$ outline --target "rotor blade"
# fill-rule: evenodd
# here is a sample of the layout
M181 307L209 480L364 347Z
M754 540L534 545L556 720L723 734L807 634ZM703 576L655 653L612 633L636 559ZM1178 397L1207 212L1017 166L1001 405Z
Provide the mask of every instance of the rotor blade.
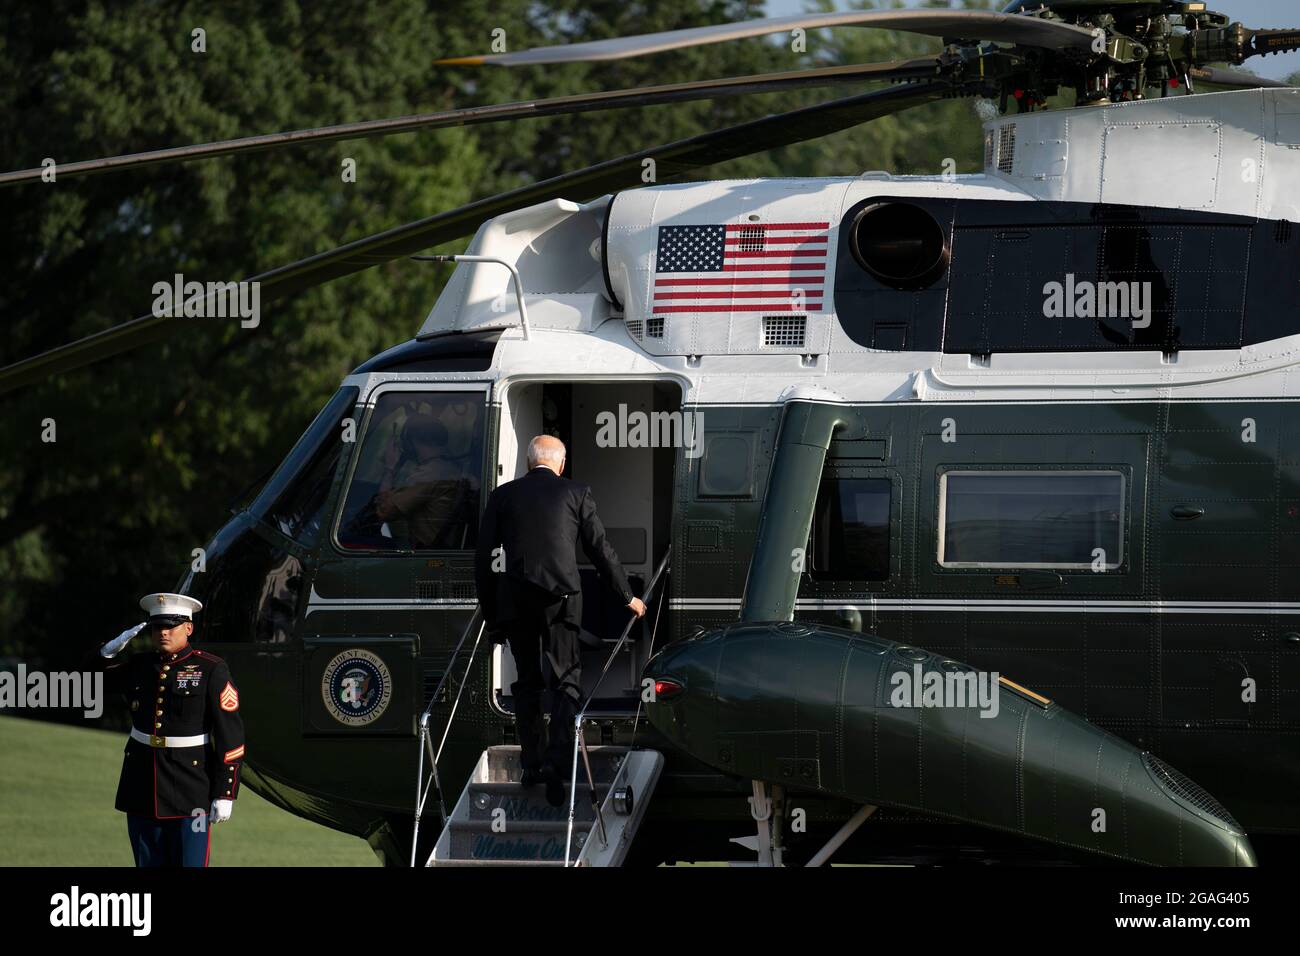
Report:
M1224 69L1211 67L1193 67L1188 70L1188 75L1192 80L1209 85L1236 88L1292 88L1290 84L1280 81Z
M305 143L382 136L422 129L480 124L522 118L539 117L734 96L801 87L824 86L843 82L933 78L940 71L937 59L924 57L911 60L810 69L592 93L477 107L261 135L69 163L55 167L59 180L170 162L182 162L246 152L262 151ZM0 186L39 181L47 169L42 167L0 173Z
M521 207L560 198L584 199L642 184L646 158L655 161L655 182L673 181L707 166L841 131L868 121L943 98L953 92L951 84L934 82L897 86L781 113L627 155L471 203L455 210L409 223L257 275L246 281L259 281L261 300L279 298L473 233L484 220ZM125 352L186 327L184 320L149 314L0 369L0 393Z
M435 61L447 65L495 64L508 66L613 60L797 29L815 29L838 26L862 26L916 33L943 38L958 37L966 39L1012 43L1049 49L1091 51L1095 35L1088 29L1028 15L970 11L916 10L890 10L886 11L855 11L797 15L738 22L571 44L542 47L515 52L449 58Z
M1245 29L1245 57L1278 53L1285 53L1300 50L1300 29L1273 29L1253 30Z

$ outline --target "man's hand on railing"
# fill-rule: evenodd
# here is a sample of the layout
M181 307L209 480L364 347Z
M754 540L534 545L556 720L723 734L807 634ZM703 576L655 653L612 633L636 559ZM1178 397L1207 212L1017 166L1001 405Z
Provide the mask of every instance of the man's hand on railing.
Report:
M643 617L646 611L646 606L640 598L633 597L631 601L627 606L635 613L638 618Z

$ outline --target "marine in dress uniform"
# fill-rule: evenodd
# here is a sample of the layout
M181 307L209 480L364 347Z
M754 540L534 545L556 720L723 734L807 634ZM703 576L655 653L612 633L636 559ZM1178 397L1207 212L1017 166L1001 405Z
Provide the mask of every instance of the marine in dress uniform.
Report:
M189 645L194 615L203 607L199 601L181 594L155 593L140 600L150 620L127 630L101 648L95 657L104 671L107 690L126 694L133 726L126 744L115 807L127 814L128 830L137 866L208 866L212 825L229 819L238 790L239 773L245 750L238 691L225 660ZM111 660L133 637L148 626L158 650L136 654L122 661Z
M489 497L479 528L475 567L477 591L487 626L495 643L508 641L519 677L512 685L524 786L545 782L548 802L559 807L572 765L575 719L581 699L581 584L574 550L579 543L603 580L638 617L645 613L645 605L631 593L626 575L598 517L589 486L560 477L565 463L565 446L553 436L538 436L528 445L528 474L497 487ZM541 694L545 684L551 692L549 741L544 754L541 749ZM548 665L545 677L541 660L543 651Z

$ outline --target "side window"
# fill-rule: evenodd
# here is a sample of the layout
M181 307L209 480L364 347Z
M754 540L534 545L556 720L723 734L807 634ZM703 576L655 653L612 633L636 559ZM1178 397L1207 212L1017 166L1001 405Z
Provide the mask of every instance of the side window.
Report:
M810 576L815 580L849 580L866 581L887 580L890 575L890 539L891 483L887 478L832 478L821 481L815 507L810 544Z
M950 471L940 477L938 562L946 568L999 567L1064 569L1119 568L1123 559L1125 480L1119 471L1036 471L1032 472Z
M715 432L704 436L704 450L699 470L698 498L751 498L754 490L753 434L741 432Z
M318 415L251 506L251 510L286 536L308 546L315 541L323 519L323 512L342 449L342 420L352 412L358 396L358 388L348 387L340 390Z
M346 495L338 526L337 541L343 549L370 551L412 551L474 548L476 540L484 429L484 404L482 392L431 392L389 391L382 394L375 405Z

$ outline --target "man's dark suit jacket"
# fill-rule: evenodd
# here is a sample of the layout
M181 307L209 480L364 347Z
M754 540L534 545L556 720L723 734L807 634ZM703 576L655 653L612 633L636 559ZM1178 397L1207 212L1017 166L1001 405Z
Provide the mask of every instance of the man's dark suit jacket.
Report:
M490 495L479 527L475 567L476 584L487 627L494 631L548 595L572 595L557 610L557 619L578 628L581 621L581 585L574 546L579 543L603 580L627 605L633 598L625 572L607 539L588 485L562 478L545 466L535 467L522 477L499 486ZM495 548L504 547L505 573L492 571Z

